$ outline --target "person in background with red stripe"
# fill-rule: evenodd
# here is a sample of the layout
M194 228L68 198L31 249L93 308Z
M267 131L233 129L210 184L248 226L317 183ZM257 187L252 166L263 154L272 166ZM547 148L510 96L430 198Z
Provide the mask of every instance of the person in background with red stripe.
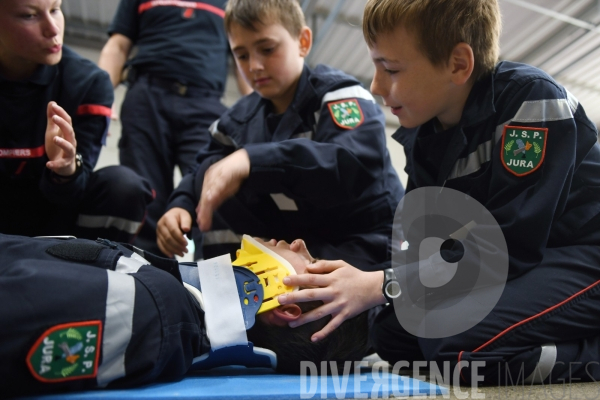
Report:
M178 0L121 0L113 21L108 30L110 37L102 51L98 65L109 73L114 88L125 80L128 87L121 109L122 130L119 145L119 163L131 168L150 182L155 193L155 200L149 208L146 221L134 243L138 247L156 254L163 254L157 244L156 228L158 220L166 211L168 199L174 188L173 175L176 165L184 176L196 165L195 155L211 141L207 128L227 110L220 100L226 87L229 48L223 24L225 0L182 1ZM195 229L192 234L197 245L195 259L202 258L201 236ZM243 95L253 90L238 76L238 88Z
M99 236L129 242L141 227L147 205L153 200L149 184L128 168L115 166L93 171L106 138L113 96L113 90L108 75L92 63L63 46L64 17L61 11L61 0L2 0L0 4L0 190L0 233L30 236L51 235L72 235L93 239Z

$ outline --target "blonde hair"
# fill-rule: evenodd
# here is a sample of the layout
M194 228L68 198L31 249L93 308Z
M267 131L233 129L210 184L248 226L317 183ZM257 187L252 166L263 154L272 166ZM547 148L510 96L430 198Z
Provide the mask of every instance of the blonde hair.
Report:
M231 32L231 25L235 23L246 29L257 31L256 24L279 23L294 37L299 37L303 28L306 24L303 12L297 0L229 0L226 7L224 20L226 32Z
M467 43L473 50L475 62L473 76L476 80L493 71L499 57L499 38L501 30L501 16L497 0L369 0L364 10L363 33L367 44L372 48L376 43L378 35L393 32L398 26L402 26L416 38L418 47L434 66L446 65L455 46L462 42Z

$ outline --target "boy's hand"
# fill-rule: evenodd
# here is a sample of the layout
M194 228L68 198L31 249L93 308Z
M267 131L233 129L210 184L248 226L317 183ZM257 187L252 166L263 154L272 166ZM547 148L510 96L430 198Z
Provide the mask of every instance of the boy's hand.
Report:
M325 304L300 316L297 320L290 323L289 327L296 327L319 319L328 315L333 317L324 328L313 334L311 338L313 342L320 341L326 337L346 320L379 304L384 304L386 300L381 291L384 276L383 271L367 272L362 271L342 261L319 261L308 266L309 273L285 277L283 283L290 286L317 287L313 289L306 289L279 296L278 300L280 304L287 304L318 300L322 300Z
M77 144L71 118L66 111L54 102L49 102L47 109L47 127L45 135L45 150L49 160L45 166L58 175L65 177L73 175L76 171L76 164L75 160Z
M249 176L250 168L250 161L246 150L240 149L211 166L205 173L200 201L196 209L198 225L202 231L206 231L210 230L212 223L212 214L222 203L230 197L236 194L244 180Z
M167 256L172 257L175 255L183 256L184 253L187 253L187 240L184 235L191 230L192 218L186 209L174 207L165 213L158 222L157 227L157 243L161 251Z

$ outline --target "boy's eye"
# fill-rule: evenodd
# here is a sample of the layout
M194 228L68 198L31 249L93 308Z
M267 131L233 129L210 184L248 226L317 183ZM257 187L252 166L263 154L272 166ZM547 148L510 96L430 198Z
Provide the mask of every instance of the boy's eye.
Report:
M35 18L35 14L30 13L27 13L23 14L19 17L26 20L30 20Z
M237 54L236 57L238 60L246 60L248 57L248 55L246 54Z
M271 54L274 50L276 48L272 47L267 47L269 48L263 48L262 51L263 54Z
M394 70L386 69L384 70L387 74L392 75L396 74L398 71L399 70Z

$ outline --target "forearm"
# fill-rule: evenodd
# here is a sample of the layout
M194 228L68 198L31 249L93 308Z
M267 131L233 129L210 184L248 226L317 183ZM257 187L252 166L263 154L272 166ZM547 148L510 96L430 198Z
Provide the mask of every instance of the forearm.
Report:
M113 87L115 87L119 85L121 81L122 70L127 60L132 43L129 39L124 36L119 34L116 34L111 37L102 50L98 64L98 66L107 72L110 76Z

